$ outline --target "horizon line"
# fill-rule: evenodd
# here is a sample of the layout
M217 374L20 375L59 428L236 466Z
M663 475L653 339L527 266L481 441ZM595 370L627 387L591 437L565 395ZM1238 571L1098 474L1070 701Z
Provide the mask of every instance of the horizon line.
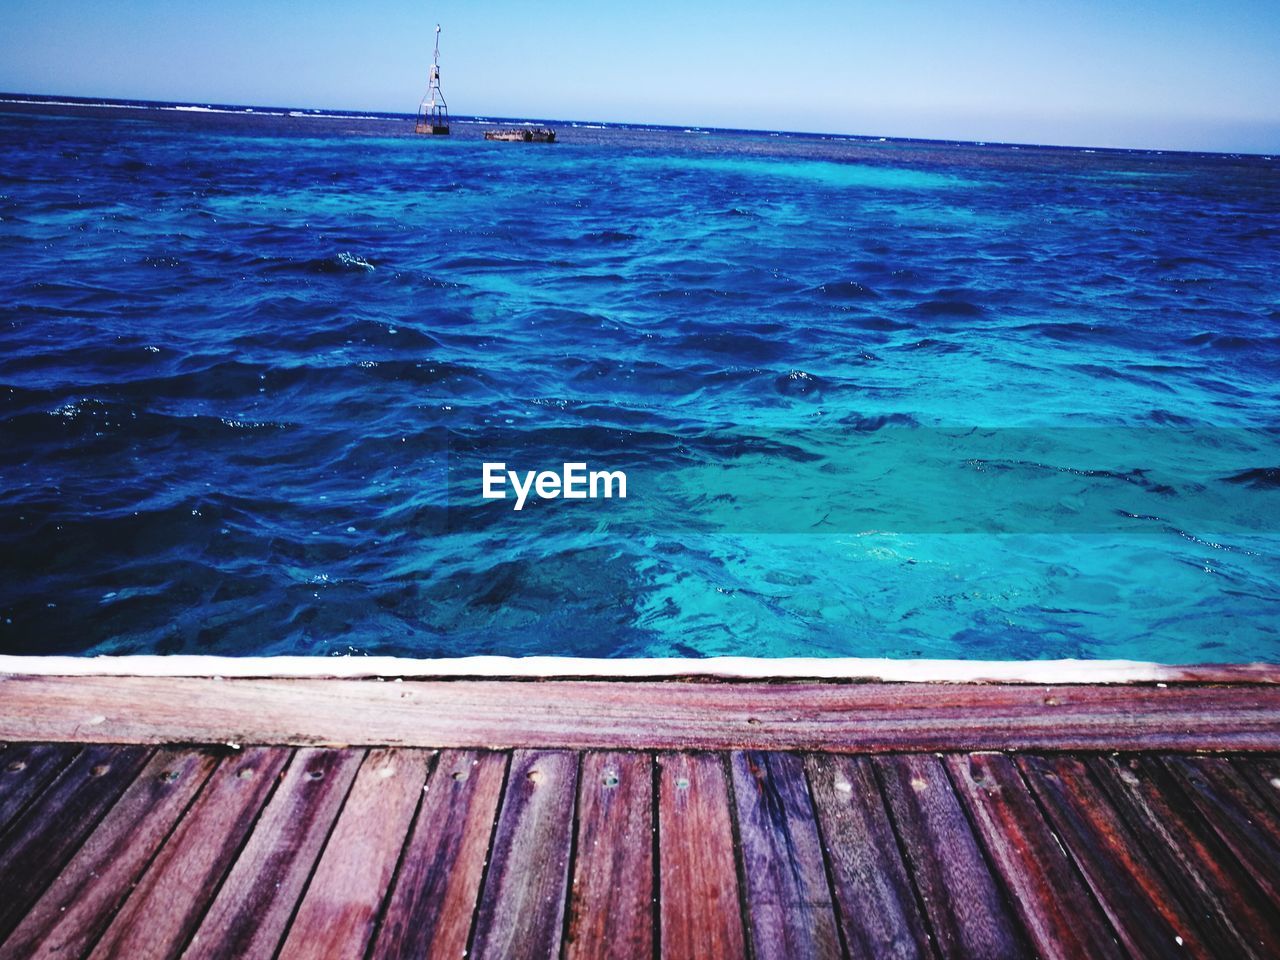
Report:
M919 136L896 136L872 134L717 126L688 123L660 123L644 121L522 117L493 115L457 114L449 118L458 122L500 122L509 121L600 125L614 127L634 127L664 130L694 130L729 133L751 133L820 138L835 138L876 142L930 143L936 144L1085 151L1134 154L1246 157L1274 160L1278 153L1234 150L1196 150L1180 148L1134 147L1019 141L954 139ZM0 91L0 104L40 104L93 107L97 106L144 107L151 105L157 108L197 107L230 113L243 113L247 111L280 111L281 116L302 112L346 118L358 118L373 115L378 119L415 118L415 113L367 108L311 107L205 101L172 100L6 91Z

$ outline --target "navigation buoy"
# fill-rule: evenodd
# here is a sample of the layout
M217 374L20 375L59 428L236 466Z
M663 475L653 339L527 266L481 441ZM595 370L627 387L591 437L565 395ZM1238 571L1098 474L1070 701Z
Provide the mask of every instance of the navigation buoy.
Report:
M428 91L421 102L414 131L419 134L438 135L448 135L450 131L447 105L440 88L439 47L440 24L435 27L435 45L433 63L430 72Z

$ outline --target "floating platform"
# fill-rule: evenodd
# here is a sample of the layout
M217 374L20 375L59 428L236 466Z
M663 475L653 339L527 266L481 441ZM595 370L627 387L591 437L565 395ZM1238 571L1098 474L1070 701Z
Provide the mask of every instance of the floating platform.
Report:
M510 128L488 131L484 132L484 139L492 141L552 143L556 141L556 134L554 130L547 128Z
M357 679L14 675L0 677L0 957L644 957L971 957L1276 956L1280 946L1280 691L1274 668L1227 668L1217 674L1250 678L1230 683L1075 684L665 680Z

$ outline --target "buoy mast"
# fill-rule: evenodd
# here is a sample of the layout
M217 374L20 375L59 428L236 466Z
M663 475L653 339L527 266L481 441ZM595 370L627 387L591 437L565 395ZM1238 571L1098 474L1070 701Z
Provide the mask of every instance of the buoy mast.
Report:
M433 62L430 71L429 88L420 105L415 130L418 134L441 135L449 135L449 123L447 106L440 87L439 50L439 39L441 28L437 23L435 30L435 44Z

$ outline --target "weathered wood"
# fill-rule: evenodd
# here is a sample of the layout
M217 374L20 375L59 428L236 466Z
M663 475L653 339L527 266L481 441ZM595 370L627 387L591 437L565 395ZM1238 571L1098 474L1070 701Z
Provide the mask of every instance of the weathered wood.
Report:
M1280 685L1054 686L952 684L539 681L363 681L109 677L7 677L0 678L0 739L117 742L222 742L460 747L518 746L617 749L800 749L833 752L872 752L1004 749L1280 751Z
M1066 854L1043 818L1012 760L1000 753L948 757L945 763L985 846L1010 893L1012 903L1037 952L1044 958L1118 958L1124 956L1101 912L1081 882Z
M505 754L468 751L444 751L438 758L407 845L371 956L377 960L395 960L402 957L451 958L464 957L508 762Z
M95 958L131 959L178 956L235 857L289 758L290 750L278 748L252 748L227 758L213 771L200 794L154 858L90 955Z
M178 955L307 956L557 956L789 957L842 951L851 956L1209 956L1267 958L1280 955L1280 762L1270 755L969 755L942 759L926 754L665 753L657 762L638 752L519 752L508 783L506 754L446 750L430 777L431 755L418 749L378 748L361 764L361 750L163 748L59 747L71 761L26 797L0 842L0 916L10 910L12 935L0 941L0 960L47 956L173 957ZM54 755L21 743L0 746L0 787L6 760Z
M941 760L932 755L903 755L874 759L889 806L939 953L946 958L982 957L991 960L1006 960L1030 955L991 872Z
M1254 789L1263 800L1268 803L1275 814L1280 815L1280 758L1269 756L1258 756L1254 757L1237 757L1232 760L1232 765L1237 771Z
M1092 758L1087 762L1103 788L1137 834L1139 845L1159 864L1163 874L1198 917L1222 956L1264 959L1280 955L1280 915L1254 895L1246 873L1171 781L1169 772L1151 758Z
M1000 755L950 759L950 767L989 849L1024 916L1058 908L1086 940L1096 922L1094 901L1071 888L1080 880L1054 860L1057 833L1112 923L1102 937L1114 926L1131 952L1147 955L1201 953L1203 945L1231 956L1270 956L1275 954L1277 915L1253 887L1267 884L1280 827L1274 806L1260 792L1270 785L1268 758L1240 759L1167 757L1163 760L1093 758L1087 763L1066 757L1020 759L1016 765ZM913 902L894 845L894 825L926 907L941 950L962 939L937 918L949 912L970 917L984 902L952 867L955 879L921 850L953 852L967 836L974 876L987 873L956 797L935 758L924 756L865 758L814 756L805 761L820 824L828 849L830 874L842 902L855 903L876 923L893 925L885 915ZM312 804L290 798L310 781L301 781L310 752L296 758L229 874L209 863L219 855L229 864L241 845L232 832L219 844L207 837L233 822L252 823L260 806L239 800L238 809L213 828L210 795L222 790L217 809L234 799L224 764L151 865L98 946L100 955L170 956L182 946L188 919L171 924L165 895L177 892L180 915L198 917L208 900L231 902L237 874L244 874L248 887L268 893L258 910L268 931L294 901L287 888L315 857L289 845L309 843ZM83 952L107 921L200 783L180 776L174 789L154 776L170 757L159 754L113 806L0 953L0 957ZM822 888L797 838L795 810L803 811L808 798L793 755L741 755L734 758L735 800L740 806L745 874L754 880L747 897L749 910L765 916L752 922L761 956L786 939L786 925L811 937L814 900L828 910L830 901L804 893L807 881ZM429 829L435 819L425 802L413 829L415 847L444 853L454 867L444 879L417 865L418 855L406 847L395 888L407 904L414 872L428 876L415 901L437 911L425 937L414 930L417 946L464 945L505 759L487 753L462 764L488 760L488 800L482 815L461 814L476 827L464 830L471 853L460 857L448 853L458 831ZM680 917L679 878L705 880L717 871L686 869L700 858L674 844L680 824L670 801L694 786L690 773L700 758L719 789L726 852L721 865L731 893L728 914L738 949L701 946L686 953L741 954L743 940L721 759L680 755L663 759L661 798L664 940L714 931L718 914L716 894L682 898L691 907ZM583 904L600 898L582 891L626 886L635 877L626 875L620 854L649 849L602 838L612 857L607 871L589 867L594 838L619 837L619 822L647 830L653 814L622 818L609 772L635 763L646 769L637 776L640 797L648 798L647 757L622 753L586 757L580 796L578 848L573 871ZM368 880L345 869L331 871L348 897L353 889L365 905L358 936L341 939L358 955L368 944L382 894L417 801L418 782L412 779L399 808L408 813L376 843L385 869ZM81 792L69 786L74 764L23 818L49 835L51 822L70 822L64 807ZM610 938L616 955L630 940L625 919L604 923L605 938L577 938L565 943L566 953ZM226 952L270 953L278 937L240 942L228 933ZM448 819L467 780L447 779L442 769L430 782L447 788L450 800L439 804ZM332 941L312 944L313 925L293 925L313 954L342 954ZM386 956L422 952L404 939L380 941L373 952ZM894 896L886 896L869 871L858 876L848 868L866 857L881 881L898 885ZM844 924L849 952L857 955L868 926ZM174 854L193 832L206 851L195 856ZM986 946L969 948L968 955L999 956L1001 941L995 937ZM197 765L211 763L208 753L186 751L171 754ZM771 928L769 906L786 901L789 915ZM847 874L863 881L867 893L845 896ZM558 947L557 921L539 925L551 932L544 946L553 953ZM897 941L880 938L868 951L891 956ZM388 904L384 931L390 936L396 925L397 906ZM562 823L569 822L573 787L559 805ZM268 850L280 852L292 866L277 872ZM206 928L233 930L237 923L214 923L212 910L203 921ZM414 928L414 909L403 909L402 935ZM564 902L563 885L548 900L554 915ZM1029 782L1049 818L1043 822L1027 788ZM507 866L491 875L523 871L508 853ZM285 834L272 844L257 840L258 832ZM446 884L440 895L420 893L439 881ZM365 815L350 821L383 823L386 817ZM610 915L607 906L586 911L590 918ZM1065 953L1080 946L1062 938L1056 944ZM1034 938L1045 923L1026 920ZM794 940L778 952L803 953ZM882 779L892 824L877 788ZM697 831L698 843L717 833L714 829ZM651 862L634 871L641 877L651 876ZM917 913L915 937L923 938L924 925ZM1170 934L1183 937L1183 944L1169 949ZM344 847L334 835L325 851ZM19 833L5 838L7 856ZM436 904L454 896L457 909ZM790 889L782 898L759 892ZM683 772L668 783L673 763ZM1000 836L993 841L990 824L998 824ZM433 933L452 928L452 940ZM195 940L192 953L210 946ZM951 838L936 824L950 823ZM581 922L572 916L566 928L572 930ZM786 864L789 872L778 877L778 864ZM1193 923L1207 939L1195 939ZM348 838L360 843L363 829ZM946 789L932 790L936 777ZM190 825L204 818L202 831Z
M709 956L729 960L747 956L734 848L734 835L723 762L717 754L662 754L658 759L660 955L668 960L700 960Z
M0 843L0 876L5 891L0 898L0 940L5 939L43 893L111 806L134 779L148 760L151 750L140 747L92 746L80 752L40 799L15 821Z
M0 948L1 960L25 960L29 958L82 956L110 921L114 913L214 768L217 759L209 750L160 750L154 755L47 890Z
M46 744L19 744L8 747L0 757L0 834L56 777L71 761L79 750L78 746Z
M282 960L364 958L374 933L377 918L424 790L432 758L430 751L377 749L369 752L361 767L301 901L278 957Z
M869 758L815 754L804 759L838 907L838 915L849 955L855 958L917 958L932 956L925 924L881 794Z
M1062 839L1127 952L1136 957L1211 957L1211 951L1192 917L1181 906L1171 888L1145 855L1115 810L1095 785L1084 763L1075 757L1019 757L1017 763L1040 802L1054 831Z
M302 749L297 752L185 952L185 959L273 956L283 938L296 906L365 754L359 750Z
M564 955L571 960L604 960L653 957L655 887L653 856L654 840L653 765L649 755L637 753L590 753L583 757L579 782L578 831Z
M1205 819L1248 872L1274 909L1280 907L1280 825L1269 806L1256 795L1223 757L1167 757L1164 761Z
M738 752L731 755L731 768L746 896L747 923L755 958L839 957L842 951L813 808L808 792L802 758L790 753Z
M578 756L569 752L517 751L512 756L508 781L476 919L472 954L481 960L558 957L562 939L577 780Z

